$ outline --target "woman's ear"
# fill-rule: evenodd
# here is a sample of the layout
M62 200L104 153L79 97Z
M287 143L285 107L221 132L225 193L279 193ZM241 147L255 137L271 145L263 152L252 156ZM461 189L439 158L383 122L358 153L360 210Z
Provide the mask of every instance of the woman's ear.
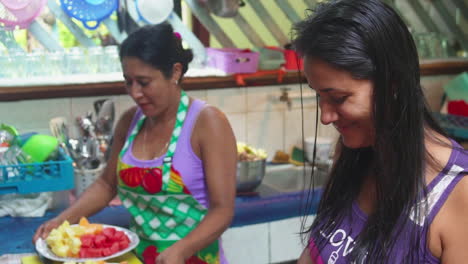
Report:
M172 81L176 83L178 83L182 75L182 70L183 68L181 63L178 62L173 65L172 74Z

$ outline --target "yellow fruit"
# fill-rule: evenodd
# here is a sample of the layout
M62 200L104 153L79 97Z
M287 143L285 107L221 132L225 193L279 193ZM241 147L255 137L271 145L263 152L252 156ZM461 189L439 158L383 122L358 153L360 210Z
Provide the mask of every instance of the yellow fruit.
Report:
M52 252L56 255L60 257L67 257L69 249L69 246L64 244L60 245L56 245L51 248Z
M60 257L74 257L78 256L81 246L80 235L84 233L84 229L82 227L70 226L69 222L65 221L64 223L57 228L52 230L46 239L46 243L54 254Z

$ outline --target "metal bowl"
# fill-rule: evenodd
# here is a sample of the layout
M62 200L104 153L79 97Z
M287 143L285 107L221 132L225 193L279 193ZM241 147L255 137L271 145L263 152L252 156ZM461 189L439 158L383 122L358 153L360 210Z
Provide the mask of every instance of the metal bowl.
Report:
M237 183L236 188L237 192L247 192L252 191L260 185L263 179L265 174L266 165L266 161L264 158L263 160L249 161L238 161L237 166L237 173L236 177Z

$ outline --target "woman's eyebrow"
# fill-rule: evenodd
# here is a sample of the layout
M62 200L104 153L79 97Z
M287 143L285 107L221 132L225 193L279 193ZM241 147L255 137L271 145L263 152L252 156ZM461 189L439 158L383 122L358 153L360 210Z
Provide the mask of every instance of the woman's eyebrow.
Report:
M336 89L332 88L324 88L322 89L318 89L319 91L324 93L328 93ZM308 85L309 87L310 88L315 91L317 90L315 89L310 85Z

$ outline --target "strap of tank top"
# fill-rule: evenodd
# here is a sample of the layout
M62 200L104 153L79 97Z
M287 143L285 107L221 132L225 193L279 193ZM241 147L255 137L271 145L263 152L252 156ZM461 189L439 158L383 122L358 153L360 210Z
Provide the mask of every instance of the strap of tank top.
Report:
M131 144L138 133L146 117L144 114L140 114L136 123L133 127L131 132L128 135L125 143L123 147L120 152L120 157L123 157L128 148ZM137 115L142 112L138 111L140 110L137 110L135 116L136 119L137 117ZM132 123L134 122L133 120Z
M451 156L447 164L440 174L431 182L431 187L428 191L425 201L427 202L428 215L424 214L420 214L419 219L416 218L412 211L410 215L410 219L417 224L421 226L425 224L430 224L441 208L456 185L467 172L466 169L459 166L458 158L461 153L454 145ZM424 209L424 203L420 202L414 206L423 206L419 209Z

